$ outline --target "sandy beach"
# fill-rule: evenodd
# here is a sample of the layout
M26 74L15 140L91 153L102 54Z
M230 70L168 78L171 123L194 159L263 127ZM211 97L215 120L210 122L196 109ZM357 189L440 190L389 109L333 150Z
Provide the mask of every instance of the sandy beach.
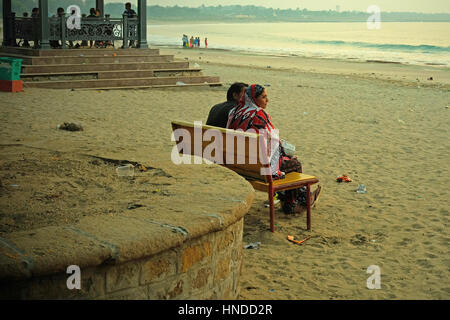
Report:
M244 263L241 280L241 299L450 299L449 223L450 149L449 137L450 69L437 66L417 66L385 63L330 60L289 56L266 56L220 50L161 48L161 54L174 54L178 60L188 59L193 67L200 67L206 75L219 76L224 85L220 87L101 91L27 89L22 93L0 93L0 146L18 145L68 153L92 155L155 164L169 161L174 144L171 140L171 120L205 121L211 106L225 100L228 86L236 81L266 85L269 99L268 111L281 136L295 145L305 173L317 176L325 190L312 215L312 232L306 231L306 215L287 216L280 209L276 213L276 233L270 233L268 209L263 206L267 194L257 192L252 208L245 218L244 244L261 242L259 249L244 249ZM32 223L20 225L14 219L14 212L27 209L22 200L0 197L0 223L3 233L33 227ZM0 177L2 185L25 184L27 179L8 174L8 157L3 153L0 157ZM367 269L371 264L381 268L381 290L370 290L366 287ZM55 129L62 122L74 122L83 125L84 131L74 133ZM311 238L300 246L287 241L287 235L293 235L298 239ZM350 183L337 183L335 178L345 173L354 180ZM356 193L359 184L366 184L367 194ZM221 188L220 181L210 188ZM91 197L99 197L99 192L93 192Z

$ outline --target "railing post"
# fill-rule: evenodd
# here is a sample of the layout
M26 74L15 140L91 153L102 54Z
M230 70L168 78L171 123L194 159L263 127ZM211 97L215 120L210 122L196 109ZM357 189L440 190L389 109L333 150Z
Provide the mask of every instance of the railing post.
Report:
M2 14L3 22L3 39L2 46L9 46L10 44L9 34L10 34L9 30L10 26L9 22L10 18L11 8L11 0L2 0L3 10Z
M127 15L123 15L123 48L126 49L129 47L128 44L128 37L129 33L128 26L128 17Z
M146 0L138 0L138 32L138 47L142 49L144 49L148 48L147 37L147 11Z
M50 34L49 28L48 7L48 0L39 0L39 17L40 27L39 31L40 35L40 48L46 50L51 48L49 41L49 32Z
M9 16L8 23L8 30L7 28L8 36L8 41L10 46L17 46L15 30L15 13L13 12L11 12Z
M62 16L58 18L60 18L60 22L61 38L61 43L62 49L66 49L66 35L65 16Z

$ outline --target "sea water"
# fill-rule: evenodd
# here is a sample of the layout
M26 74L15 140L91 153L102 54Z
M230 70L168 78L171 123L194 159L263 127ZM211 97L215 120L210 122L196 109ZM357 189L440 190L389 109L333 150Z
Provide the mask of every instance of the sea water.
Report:
M148 24L148 41L154 45L176 45L182 47L182 34L201 38L201 47L204 47L204 38L208 37L208 48L244 51L267 54L286 55L327 58L388 61L409 64L450 66L450 22L428 22L424 23L416 22L381 22L381 29L369 29L365 22L343 23L291 23L280 22L276 23L241 23L175 24Z

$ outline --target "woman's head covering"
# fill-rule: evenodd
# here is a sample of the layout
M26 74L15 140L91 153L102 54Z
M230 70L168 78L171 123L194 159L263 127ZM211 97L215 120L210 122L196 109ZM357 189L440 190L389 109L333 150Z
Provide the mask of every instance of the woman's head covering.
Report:
M254 104L259 107L260 107L256 102L256 98L260 95L262 94L265 89L264 87L258 84L253 84L247 88L246 91L246 95L247 95L249 99L251 99Z
M259 95L261 95L265 88L263 86L256 84L252 84L247 88L243 97L239 102L239 104L234 108L230 110L227 128L234 129L241 129L245 131L251 129L255 129L257 133L259 129L266 128L269 132L274 128L271 122L270 116L257 104L256 99Z

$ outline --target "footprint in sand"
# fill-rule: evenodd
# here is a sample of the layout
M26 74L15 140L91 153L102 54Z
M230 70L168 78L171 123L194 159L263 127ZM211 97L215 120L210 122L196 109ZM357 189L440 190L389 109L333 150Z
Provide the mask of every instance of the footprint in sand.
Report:
M418 261L417 259L417 263L422 266L426 268L431 268L434 266L427 260L423 259L419 259Z
M368 241L366 237L360 234L357 234L351 238L350 241L352 244L357 245L364 245Z
M411 226L415 229L422 229L425 227L423 225L419 224L415 223L417 224L414 224Z

